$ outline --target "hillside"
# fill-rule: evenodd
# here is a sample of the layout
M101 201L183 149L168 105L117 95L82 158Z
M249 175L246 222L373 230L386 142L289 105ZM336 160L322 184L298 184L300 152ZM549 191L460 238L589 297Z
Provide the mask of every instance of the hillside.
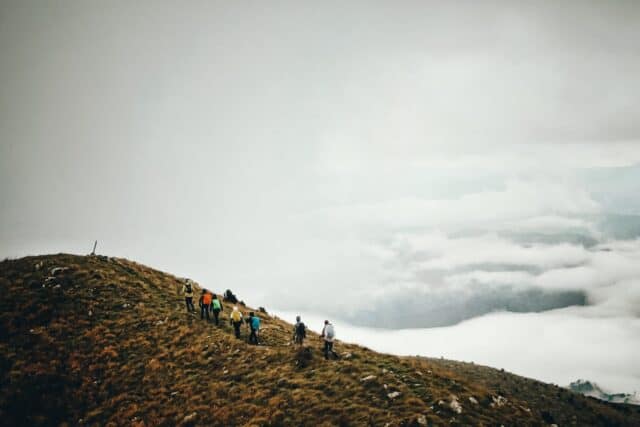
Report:
M124 425L143 426L162 425L265 426L288 425L362 426L455 425L640 425L640 408L603 402L554 386L482 366L431 358L403 358L377 353L360 346L338 342L335 348L342 356L341 360L324 361L317 335L312 334L307 341L308 349L301 350L289 344L292 325L263 313L263 346L253 346L235 338L228 323L217 327L185 312L179 278L123 259L93 256L53 255L2 261L0 268L0 419L4 425ZM226 304L225 319L231 306ZM213 286L212 292L224 291ZM241 306L245 313L251 309Z

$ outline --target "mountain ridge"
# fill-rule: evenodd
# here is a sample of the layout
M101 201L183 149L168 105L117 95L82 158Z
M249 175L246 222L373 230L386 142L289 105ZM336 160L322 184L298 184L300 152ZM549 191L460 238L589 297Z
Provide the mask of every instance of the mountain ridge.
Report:
M219 328L186 312L179 278L122 258L60 254L6 260L0 263L0 290L3 294L0 311L0 418L12 425L218 425L222 426L333 425L515 425L575 424L580 425L640 425L640 408L598 401L555 386L494 369L468 363L422 357L400 357L373 352L365 347L338 341L335 348L343 358L327 361L322 357L318 335L310 331L305 348L290 345L291 324L263 312L262 346L251 346L233 336L232 329L225 321ZM226 303L222 318L227 320L230 306ZM253 309L239 305L244 313Z

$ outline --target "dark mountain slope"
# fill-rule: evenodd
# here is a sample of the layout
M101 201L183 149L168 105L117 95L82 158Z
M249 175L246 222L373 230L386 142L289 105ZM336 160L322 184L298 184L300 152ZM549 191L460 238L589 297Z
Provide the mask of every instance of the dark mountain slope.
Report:
M376 353L362 347L338 342L336 347L343 357L338 361L323 360L317 335L311 334L306 351L288 345L292 325L263 314L262 346L249 346L246 341L234 339L230 326L216 327L185 312L178 278L123 259L90 256L52 255L0 262L0 419L4 425L265 425L503 425L541 425L555 423L562 425L640 425L640 408L601 402L549 385L489 368L443 360L398 357ZM231 306L226 306L225 319Z

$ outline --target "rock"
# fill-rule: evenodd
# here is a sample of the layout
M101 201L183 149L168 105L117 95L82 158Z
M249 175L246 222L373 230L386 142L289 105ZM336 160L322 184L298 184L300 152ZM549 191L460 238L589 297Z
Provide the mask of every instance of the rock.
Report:
M400 392L396 391L387 394L388 398L393 399L394 399L400 396L401 394Z
M350 359L352 357L352 353L345 353L341 356L345 359Z
M469 399L469 401L473 404L477 405L478 403L477 399L476 399L472 396L470 396Z
M421 415L416 418L416 420L417 424L422 425L428 425L426 416L422 415Z
M34 269L37 271L41 269L42 269L43 265L44 267L44 263L43 261L39 261L41 262L37 262L34 266Z
M382 373L384 374L388 372L389 372L386 368L382 368Z
M174 396L180 393L177 391L173 391L175 392L170 392L172 393L169 395Z
M184 417L183 420L184 423L188 423L194 421L197 416L197 412L194 412Z
M450 407L455 413L460 414L462 413L462 407L458 401L456 396L452 394L451 398Z
M374 375L369 375L360 379L361 382L365 382L370 381L376 378L376 376Z
M507 403L507 399L502 396L498 395L496 398L496 396L492 396L492 403L489 405L494 408L503 406Z
M53 276L55 276L64 272L68 270L68 267L55 267L50 270L50 274Z
M59 284L56 285L52 288L56 289L60 289L61 287L61 285Z

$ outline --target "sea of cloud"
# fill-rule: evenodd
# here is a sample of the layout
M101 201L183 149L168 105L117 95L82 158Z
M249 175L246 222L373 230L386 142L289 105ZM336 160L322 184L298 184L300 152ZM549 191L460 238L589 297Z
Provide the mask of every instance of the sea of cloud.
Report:
M283 288L297 290L283 295L277 290L270 291L278 302L277 312L289 317L303 312L316 326L327 316L337 321L343 337L383 352L453 358L505 368L516 373L564 385L579 378L594 380L609 390L631 392L640 389L640 371L634 362L640 348L640 218L633 213L621 214L591 191L588 182L570 179L556 182L544 179L525 179L447 199L413 197L316 210L296 219L304 227L317 233L301 247L286 256L299 273L282 280Z

